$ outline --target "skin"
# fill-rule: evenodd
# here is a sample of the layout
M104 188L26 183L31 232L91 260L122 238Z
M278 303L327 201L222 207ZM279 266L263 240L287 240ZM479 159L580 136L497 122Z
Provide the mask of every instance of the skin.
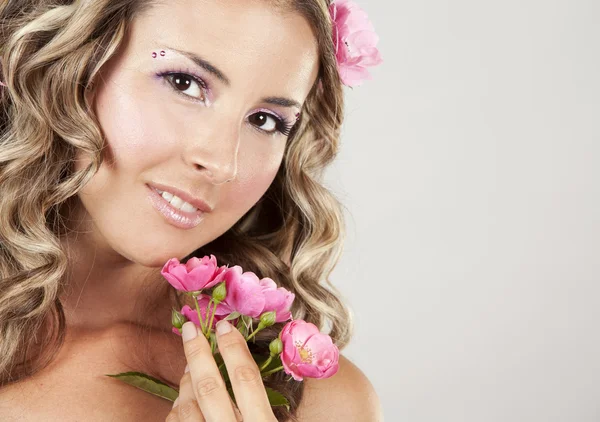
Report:
M199 421L278 421L271 409L259 369L252 358L246 342L241 333L226 322L221 321L218 326L230 328L227 333L222 334L217 331L217 344L230 376L232 388L236 399L237 407L231 400L211 352L210 345L206 339L191 321L185 324L183 336L185 354L188 361L189 370L181 379L179 396L166 419L167 422L173 422L182 420Z
M61 240L71 258L69 291L62 297L68 324L83 334L92 330L108 330L124 322L138 323L149 317L130 306L133 299L152 304L164 303L169 285L165 282L159 286L145 284L144 277L158 272L171 257L182 258L194 250L220 236L239 220L266 192L280 167L288 137L278 132L274 135L260 132L259 127L272 132L277 114L293 122L300 109L270 104L261 100L266 97L284 97L303 104L316 79L318 70L318 50L310 26L299 14L276 12L260 1L176 0L156 7L136 19L122 49L102 69L88 95L108 144L101 169L79 194L67 213L72 233ZM191 370L181 381L182 409L194 409L193 421L236 420L234 407L226 391L205 338L201 336L184 346L185 354ZM241 334L234 329L219 344L229 372L241 367L253 375L252 382L233 377L233 386L245 420L274 420L258 369ZM146 183L156 182L178 187L204 199L213 209L196 228L185 230L170 225L149 203ZM175 49L192 52L207 60L228 78L228 84L176 53ZM174 78L156 76L160 72L183 73L200 77L210 87L208 93L191 79L188 88L176 88ZM156 325L170 331L170 310L166 305ZM217 384L210 395L202 395L201 383L211 377ZM272 116L263 123L249 118L262 111ZM89 163L84 156L77 156L76 169L83 169ZM168 421L179 420L170 413Z
M265 96L287 97L303 103L319 71L317 49L310 26L298 14L279 15L261 1L241 0L172 0L137 18L122 50L104 66L89 97L107 139L106 160L99 171L66 211L71 234L61 240L69 256L69 291L61 298L69 327L68 347L64 347L54 366L27 382L3 388L0 398L0 407L10 420L64 420L66 411L77 420L122 420L124 413L136 420L153 420L167 414L165 401L120 383L97 382L108 372L137 369L136 362L128 362L132 345L122 341L127 336L122 323L149 322L149 312L139 314L131 305L132 297L149 304L163 305L167 283L145 284L142 277L158 273L163 264L172 257L182 257L219 236L244 215L264 194L280 167L286 140L282 135L271 137L259 133L247 119L262 108L293 118L298 109L273 106L260 101ZM165 306L166 313L157 315L157 328L166 330L171 342L159 345L154 335L149 342L160 358L150 361L156 365L165 365L165 356L184 355L190 371L181 376L178 403L166 417L168 421L235 421L274 421L257 367L241 334L236 329L216 339L225 362L239 410L234 406L224 387L207 341L202 335L182 344L170 331L170 309ZM372 385L358 368L340 354L340 369L334 377L320 380L305 379L305 391L298 415L300 421L322 422L382 421L381 405ZM214 209L198 227L187 231L168 225L146 200L146 183L155 181L181 187L206 200ZM187 101L155 73L196 70L211 87L210 106ZM174 55L167 46L196 53L223 71L232 83L228 87L182 58ZM80 156L75 167L80 170L88 163Z
M270 116L264 124L255 117L261 111L293 121L300 108L275 105L260 101L267 96L285 97L303 103L316 79L319 61L316 41L307 22L295 13L280 14L261 1L176 0L155 7L135 20L122 49L102 69L89 96L108 144L101 169L78 195L77 201L67 213L73 232L61 241L70 255L70 290L63 298L69 323L81 327L108 328L115 324L147 318L131 307L132 298L150 304L157 304L167 296L168 283L145 284L144 277L159 272L166 261L173 257L181 258L224 233L262 197L272 182L281 164L287 137L279 132L272 136L257 129L273 130L275 120ZM170 225L149 203L146 183L156 182L178 187L204 199L213 209L197 227L187 231ZM202 87L194 82L187 88L173 88L174 78L155 76L160 72L179 72L199 75L209 85L208 105L201 103ZM220 69L230 81L228 85L172 50L192 51ZM82 156L77 156L76 169L83 169L89 162Z

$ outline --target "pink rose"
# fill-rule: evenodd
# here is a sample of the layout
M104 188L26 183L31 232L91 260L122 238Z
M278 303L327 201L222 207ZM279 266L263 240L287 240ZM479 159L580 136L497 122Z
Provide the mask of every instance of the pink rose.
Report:
M368 80L372 79L366 67L380 65L383 61L381 55L376 46L379 39L365 11L355 3L349 0L336 0L328 6L333 24L333 39L339 72L342 82L349 87L361 85L363 80Z
M267 277L260 280L260 285L262 289L262 293L265 299L265 305L261 313L276 311L276 318L275 322L281 322L289 320L291 316L290 308L296 296L283 287L278 288L275 282Z
M331 337L325 334L319 332L319 330L314 324L306 322L302 320L293 320L284 326L280 334L280 338L283 344L283 349L280 357L286 373L291 375L296 381L302 381L303 377L316 378L327 378L333 376L338 370L339 351L337 346L333 343Z
M235 311L254 318L259 318L265 306L265 299L258 277L252 272L243 272L242 268L237 265L228 269L225 273L224 277L227 292L224 300L222 303L223 309L227 309L230 313Z
M225 265L217 269L217 262L215 256L210 254L210 258L206 256L200 259L196 257L189 259L185 264L181 264L178 259L174 258L170 259L164 266L161 273L173 287L181 291L192 292L212 287L222 281L224 273L227 268Z

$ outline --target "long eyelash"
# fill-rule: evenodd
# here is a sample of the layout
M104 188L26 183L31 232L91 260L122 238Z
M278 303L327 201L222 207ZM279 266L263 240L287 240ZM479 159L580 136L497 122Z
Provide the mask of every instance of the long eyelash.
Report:
M286 136L289 136L296 123L295 121L290 121L286 119L282 120L274 116L278 122L276 126L277 130Z

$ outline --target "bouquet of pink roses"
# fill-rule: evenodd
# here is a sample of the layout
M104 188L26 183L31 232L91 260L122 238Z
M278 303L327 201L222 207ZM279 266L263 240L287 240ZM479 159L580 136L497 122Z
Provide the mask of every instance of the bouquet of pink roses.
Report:
M199 258L193 257L183 264L173 257L164 266L160 274L175 288L193 297L195 310L186 304L180 311L174 309L172 313L172 331L180 336L183 324L191 320L210 342L212 352L232 399L233 393L225 365L216 346L215 326L217 322L224 319L231 322L237 328L247 341L254 341L258 332L277 323L290 320L269 344L269 357L252 354L263 378L282 370L297 381L302 381L303 377L316 378L329 378L338 371L339 350L328 335L321 333L314 324L293 319L290 311L295 295L268 278L259 279L253 272L244 272L240 266L218 266L214 255ZM110 376L151 393L172 401L178 397L179 392L160 380L140 372L126 372ZM287 399L280 393L265 386L271 406L289 406Z

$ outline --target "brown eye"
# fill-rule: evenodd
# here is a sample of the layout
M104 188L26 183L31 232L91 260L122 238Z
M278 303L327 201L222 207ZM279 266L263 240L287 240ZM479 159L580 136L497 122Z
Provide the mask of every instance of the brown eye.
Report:
M182 73L173 73L166 76L170 83L176 91L184 95L195 98L203 102L206 100L203 89L205 84L201 81L190 75Z
M273 133L277 128L278 123L278 119L275 119L272 115L263 112L259 112L254 114L249 118L250 122L266 132Z

